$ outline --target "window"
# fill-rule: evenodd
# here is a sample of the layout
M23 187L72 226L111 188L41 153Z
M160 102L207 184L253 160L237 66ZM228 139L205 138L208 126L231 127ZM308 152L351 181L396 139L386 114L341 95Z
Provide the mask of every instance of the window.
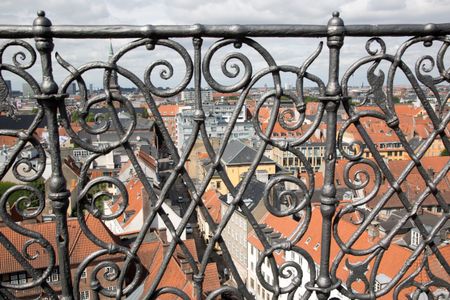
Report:
M109 286L108 285L107 290L112 291L116 291L116 286Z
M27 277L26 273L21 273L18 275L19 279L19 284L23 284L27 282Z
M16 284L17 286L18 282L18 274L14 274L10 276L10 283L12 284Z
M316 250L320 247L320 243L318 243L312 248L315 250Z
M50 276L47 277L46 281L49 283L54 282L58 282L59 280L59 269L56 267L55 267L50 275Z
M378 281L375 281L375 288L374 286L375 292L376 292L380 290L381 290L382 286L381 285Z
M52 282L56 282L59 281L59 270L58 268L54 268L52 274L51 273Z
M105 267L105 277L108 279L113 278L115 274L115 269L114 269L110 267Z
M309 244L311 241L311 237L308 237L305 242L305 244Z
M414 230L412 230L411 233L411 244L412 246L416 246L420 244L421 241L421 237L420 233Z
M80 300L89 300L90 298L90 294L88 290L84 291L81 291L80 294Z
M86 269L84 270L83 271L81 275L82 280L83 279L87 277L87 273Z

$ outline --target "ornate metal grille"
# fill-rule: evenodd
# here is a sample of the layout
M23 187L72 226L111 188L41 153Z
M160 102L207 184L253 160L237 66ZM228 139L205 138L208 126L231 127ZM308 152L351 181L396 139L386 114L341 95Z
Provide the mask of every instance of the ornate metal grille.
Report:
M32 26L0 26L0 38L8 39L0 47L0 93L2 109L10 114L14 112L8 102L8 90L1 74L13 73L30 85L38 104L33 123L25 130L1 129L0 135L15 138L17 142L0 168L0 179L11 170L16 178L26 183L34 181L43 174L47 160L51 160L51 179L45 193L27 184L13 186L1 196L0 216L7 227L27 239L20 250L0 232L0 243L26 271L29 281L13 283L4 280L0 284L0 298L15 298L18 291L40 288L44 296L55 299L60 295L65 299L80 299L80 283L86 266L95 265L93 273L87 280L91 281L91 295L118 299L132 294L142 283L144 275L142 264L137 253L152 222L159 214L172 238L167 246L161 267L142 296L148 299L171 293L185 299L191 298L183 290L172 287L158 287L176 247L181 247L192 270L195 294L198 299L202 298L205 270L217 242L220 246L225 263L237 285L225 285L208 295L208 300L219 297L254 298L235 266L221 233L237 209L245 216L264 248L256 266L259 283L276 299L283 297L292 299L299 286L306 287L301 299L311 298L330 299L337 290L343 298L374 299L392 293L397 299L404 289L413 288L412 296L417 297L423 292L431 298L436 287L450 291L449 283L433 274L428 257L433 256L439 267L449 274L448 258L434 240L449 219L448 200L438 186L446 179L450 164L448 160L437 174L430 175L420 161L434 141L440 139L446 150L450 152L450 143L447 133L450 115L446 107L448 96L438 94L438 85L450 81L449 69L445 68L444 59L449 43L450 24L404 25L346 25L336 12L327 25L265 25L117 26L54 26L40 11ZM113 176L101 176L91 180L87 174L93 161L117 148L124 149L148 195L149 213L136 239L128 246L102 240L94 234L86 221L86 211L99 220L111 220L120 216L128 206L128 194L123 182ZM281 243L268 239L243 200L243 195L268 146L291 152L306 167L306 182L287 174L274 176L266 186L264 203L269 213L279 217L299 216L298 227L288 240ZM110 82L115 72L130 81L144 96L167 150L176 164L158 194L144 173L128 140L136 127L136 114L130 100L111 90ZM254 130L261 141L256 156L238 188L232 184L221 162L221 158L249 92L265 76L271 76L274 87L258 100L253 120ZM69 194L62 170L59 131L61 126L79 147L92 153L82 167L77 198L78 223L85 235L102 250L87 255L73 274L71 270L67 215ZM53 39L89 39L138 38L125 46L107 61L89 63L76 68L56 53L55 59L70 75L58 85L53 78ZM325 38L329 53L329 75L327 83L308 70L322 50L322 43L301 66L279 65L265 48L253 39L262 37L295 38ZM417 150L412 147L401 128L393 101L394 79L402 72L417 96L433 127L424 143ZM144 81L121 65L121 57L141 46L152 51L157 46L173 49L185 63L184 77L176 87L162 90L152 83L151 75L156 66L168 68L160 74L164 80L173 76L173 66L165 60L155 62L146 69ZM195 87L195 109L192 132L180 154L171 138L155 103L154 97L168 98L183 91L190 83ZM215 151L206 131L201 89L203 80L215 91L224 93L239 92L239 98L219 150ZM409 257L402 257L403 265L396 276L383 286L377 287L376 277L384 256L389 250L395 236L408 221L417 227L421 238ZM395 177L362 122L368 118L382 120L398 139L409 159L399 176ZM354 246L376 218L380 211L394 196L399 198L406 212L389 233L366 250ZM45 198L50 199L56 223L55 247L39 233L14 221L11 214L9 198L16 192L23 192L15 206L28 208L34 200L37 208L18 210L23 219L35 218L44 210ZM98 147L86 142L72 129L70 115L65 103L68 88L73 82L77 83L81 96L80 123L86 132L96 136L114 127L118 141ZM213 232L198 266L180 236L198 207L202 212ZM212 57L228 44L238 49L245 45L262 57L268 66L253 71L251 58L235 51L227 55L222 63L222 71L228 78L236 78L241 71L235 64L232 71L227 64L234 58L244 66L244 71L237 83L228 85L217 82L210 70ZM202 201L202 197L215 173L219 175L233 198L218 225L214 223ZM299 147L308 141L321 124L326 124L326 139L323 186L315 187L315 172ZM315 263L310 254L298 245L308 228L312 209L311 199L316 189L320 189L320 210L322 217L320 261ZM305 111L308 106L304 96L304 80L313 81L319 92L317 114L306 131L294 140L273 139L272 132L277 122L287 131L299 129L305 123ZM163 203L179 176L191 196L179 226L175 226L164 211ZM376 101L377 109L361 110L349 95L349 78L363 66L368 67L367 77L370 87L368 94ZM201 138L212 165L201 183L196 185L184 168L197 138ZM372 190L358 201L341 203L336 194L335 175L337 148L347 162L343 176L346 186L356 192L372 182ZM359 59L340 77L340 50L346 37L370 37L366 44L367 56ZM417 215L426 197L433 197L443 212L433 228L427 228ZM406 50L421 43L427 48L436 42L441 45L435 59L428 55L419 58L414 70L402 59ZM95 202L111 195L103 191L105 185L115 186L121 196L120 209L109 216L96 207ZM89 99L83 75L95 69L103 70L104 93ZM414 199L401 186L412 169L417 169L426 186ZM109 121L96 120L103 125L93 128L84 120L91 107L102 102L109 110ZM302 276L303 272L298 264L288 260L279 267L274 256L289 251L301 255L307 262L310 278ZM358 212L362 219L355 223L357 228L348 239L341 238L339 227L341 219ZM286 182L296 185L301 194L290 192L272 200L268 196L275 185ZM393 54L387 53L383 36L408 37ZM35 136L36 127L46 117L49 144L43 145ZM376 196L382 183L389 187L372 210L364 216L361 209ZM284 90L281 76L284 72L296 76L296 94ZM344 136L349 127L354 127L363 140L344 148ZM108 278L116 288L108 289L99 283L100 270L107 267L114 272ZM261 107L271 102L268 126L262 130L258 117ZM27 70L35 64L38 55L41 61L42 80L40 84ZM125 126L120 122L115 103L123 107L132 117L131 123ZM5 50L17 45L28 53L16 52L11 63L4 62ZM359 257L359 263L345 263L349 276L341 279L338 273L348 256ZM260 271L267 257L274 279L267 281ZM59 269L60 291L48 282L55 267ZM194 50L193 57L176 38L191 38ZM26 146L32 146L37 154L32 160L19 156ZM358 182L349 177L354 166L363 167L357 173L365 179ZM339 127L337 120L340 105L349 117ZM33 266L34 261L45 254L47 262L40 270ZM202 43L204 38L217 38L203 55ZM438 103L433 107L427 99L425 89L432 91ZM287 100L294 108L280 113L281 99ZM333 239L340 249L336 257L330 255ZM375 70L383 63L388 63L388 74ZM279 207L282 197L292 197L289 205ZM42 249L34 254L28 250L37 245ZM372 160L363 156L365 148L371 153ZM23 39L34 38L35 48ZM435 78L429 74L435 66L438 72ZM290 284L282 285L279 278L289 279ZM427 280L419 280L418 275L427 273ZM351 288L359 283L364 284L361 290ZM18 169L25 165L25 175ZM28 56L30 63L20 62ZM116 257L101 261L100 257Z

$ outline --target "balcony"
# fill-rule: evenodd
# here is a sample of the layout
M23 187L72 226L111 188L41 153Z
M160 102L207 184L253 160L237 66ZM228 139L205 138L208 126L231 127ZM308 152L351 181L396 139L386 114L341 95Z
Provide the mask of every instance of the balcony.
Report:
M31 26L0 25L0 179L0 299L58 298L67 299L162 299L176 296L183 299L448 299L450 291L450 232L449 209L450 198L449 71L445 58L449 44L450 24L345 25L338 12L333 13L327 25L204 25L86 26L54 25L41 10ZM104 61L99 60L76 66L58 52L56 40L89 41L108 40L132 39ZM280 65L263 43L270 38L291 39L316 47L300 65ZM158 57L139 74L130 70L122 61L142 49ZM341 51L346 41L365 39L365 55L351 58L351 65L343 67ZM94 89L89 84L90 72L101 72L102 88ZM313 70L319 60L325 60L328 71L325 79ZM155 80L157 70L161 81L178 78L180 82L170 87L159 87ZM24 92L18 96L10 86L15 81L24 83ZM404 40L396 50L386 42L392 37ZM369 83L362 87L352 84L355 75ZM58 67L66 76L58 83L53 72ZM427 53L415 58L412 48ZM176 55L179 65L169 62ZM290 75L293 86L285 82Z

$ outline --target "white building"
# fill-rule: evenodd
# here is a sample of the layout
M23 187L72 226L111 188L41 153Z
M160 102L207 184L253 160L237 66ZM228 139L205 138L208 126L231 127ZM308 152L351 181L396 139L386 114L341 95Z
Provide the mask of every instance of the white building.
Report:
M187 104L192 104L195 102L196 98L196 93L194 89L190 89L192 90L185 90L181 92L181 102ZM207 90L201 90L201 97L202 103L209 103L213 101L213 93L214 91L210 89L205 89Z
M207 133L209 138L214 138L223 139L231 118L235 110L235 106L224 104L216 104L214 105L205 105L203 107L206 117L205 124ZM181 151L186 142L192 134L194 123L194 117L195 109L189 106L181 107L176 117L177 127L177 137L178 139L177 144L179 151ZM231 139L249 139L255 136L255 132L252 122L247 117L247 109L245 104L240 111L231 135Z
M311 221L306 232L300 241L296 245L310 254L314 265L312 271L309 265L308 260L297 252L280 250L274 253L275 260L278 268L285 262L289 261L296 262L303 272L303 278L301 284L296 290L293 299L296 300L300 299L306 293L305 283L310 282L312 274L316 276L319 274L321 227L321 216L319 208L313 208ZM259 300L266 300L272 299L273 293L264 287L258 279L256 271L258 260L262 256L263 246L256 236L254 230L248 235L248 264L247 289ZM277 244L285 242L298 231L301 227L296 227L299 223L288 217L280 218L274 216L270 214L266 214L260 223L260 227L270 244ZM261 274L266 282L273 286L274 280L271 265L267 257L261 265ZM278 277L280 288L288 286L297 275L296 271L292 268L292 276L288 278ZM334 289L329 296L339 299L348 299ZM277 299L284 300L288 299L288 294L281 294ZM313 293L309 299L317 299L316 295ZM332 258L336 254L332 252Z

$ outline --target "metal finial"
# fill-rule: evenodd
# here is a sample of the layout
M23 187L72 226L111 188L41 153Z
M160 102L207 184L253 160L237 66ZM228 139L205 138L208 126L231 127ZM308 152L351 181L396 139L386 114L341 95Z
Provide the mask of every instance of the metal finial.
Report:
M109 49L109 53L108 51L109 57L112 57L114 54L112 43L112 41L110 38Z
M52 25L51 21L46 17L45 11L41 10L40 9L37 13L37 17L35 19L33 23L34 26L43 26L47 27Z

